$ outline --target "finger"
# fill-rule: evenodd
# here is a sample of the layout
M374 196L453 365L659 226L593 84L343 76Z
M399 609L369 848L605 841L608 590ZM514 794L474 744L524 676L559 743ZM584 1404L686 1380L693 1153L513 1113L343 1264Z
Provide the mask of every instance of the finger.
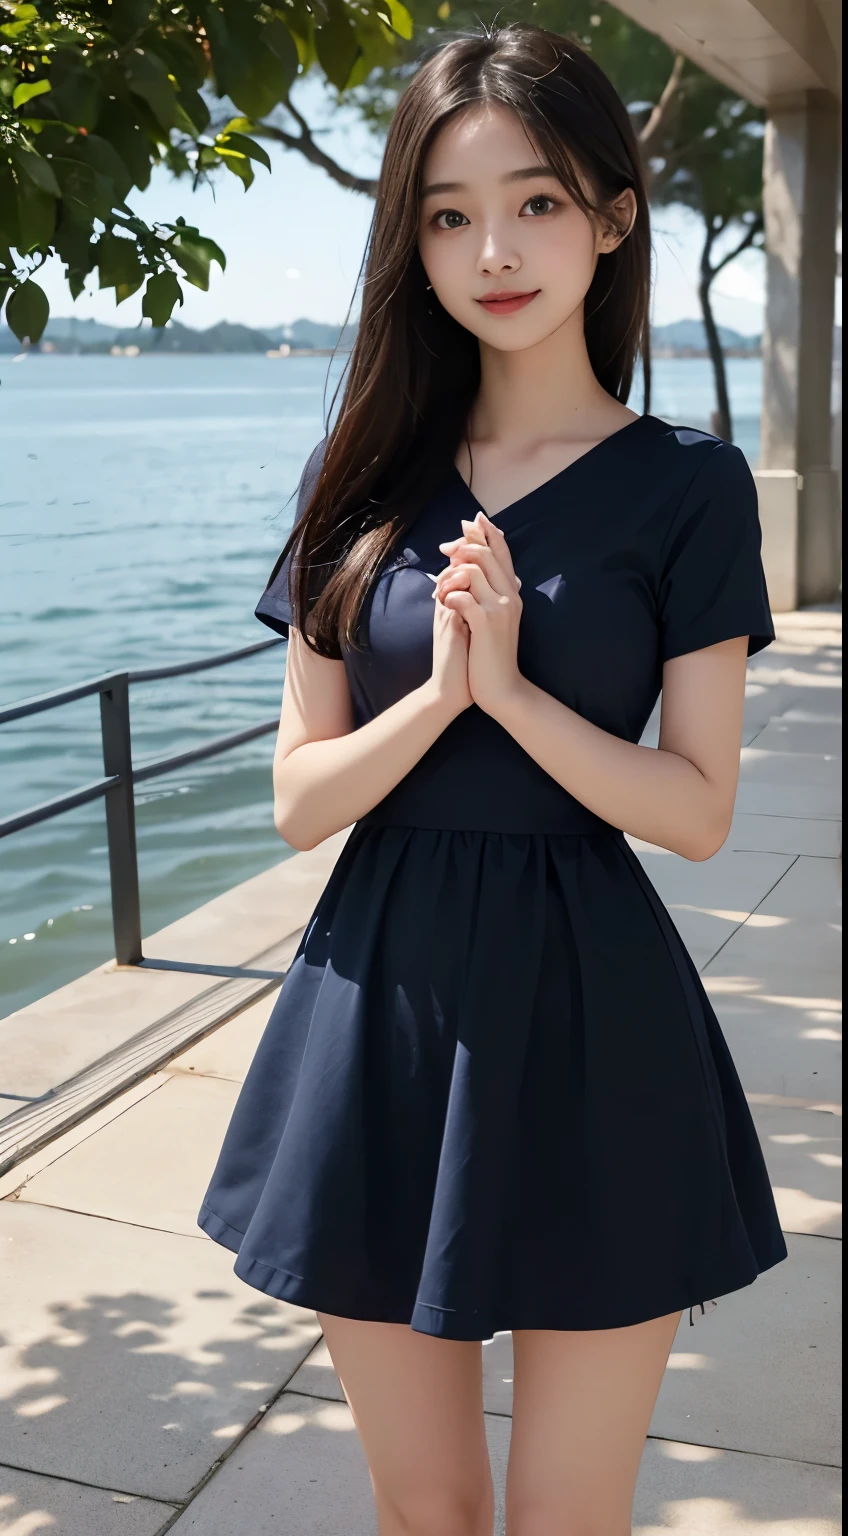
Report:
M482 543L486 542L484 532L480 520L482 516L482 512L478 512L474 520L470 521L465 519L461 519L461 525L464 534L470 541Z
M466 519L460 519L462 533L456 538L439 544L438 548L445 553L449 553L459 544L464 542L480 545L485 545L486 540L481 528L476 521L470 521Z
M488 546L492 551L504 571L514 576L514 568L511 553L503 529L497 525L481 511L478 515L480 526L485 535Z
M482 614L481 606L469 591L453 591L447 594L445 605L452 612L458 614L470 630L474 629Z
M506 572L498 561L494 553L487 544L470 544L463 542L457 546L451 556L451 565L448 569L456 569L465 564L477 565L482 569L493 591L505 596L516 589L516 578L513 572Z
M469 564L449 569L439 583L439 595L442 602L446 593L452 591L470 591L477 602L484 606L490 607L499 599L507 594L496 592L490 585L484 572L476 565Z

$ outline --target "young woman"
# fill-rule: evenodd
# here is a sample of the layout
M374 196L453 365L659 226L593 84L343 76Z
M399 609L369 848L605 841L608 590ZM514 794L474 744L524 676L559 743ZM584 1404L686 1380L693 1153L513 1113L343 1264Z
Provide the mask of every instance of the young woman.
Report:
M299 850L355 824L307 929L241 1091L198 1222L238 1255L234 1272L257 1289L317 1311L369 1460L382 1536L492 1536L492 1493L481 1400L481 1340L512 1329L516 1364L506 1523L510 1536L624 1536L656 1392L681 1313L745 1285L786 1254L756 1133L716 1018L676 930L625 839L625 832L697 861L716 853L729 830L738 771L746 658L774 637L762 572L755 488L742 454L730 444L626 407L638 353L648 376L649 218L637 146L624 106L593 61L564 39L519 23L442 47L420 69L401 100L388 137L365 273L361 324L336 425L310 456L300 485L297 522L256 612L290 641L274 779L276 827ZM662 688L660 750L637 744Z

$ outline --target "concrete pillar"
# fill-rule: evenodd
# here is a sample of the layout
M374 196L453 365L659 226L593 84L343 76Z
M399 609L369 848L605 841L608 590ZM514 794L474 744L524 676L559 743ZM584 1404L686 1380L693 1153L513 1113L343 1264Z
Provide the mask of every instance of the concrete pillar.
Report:
M833 97L823 91L810 91L786 104L772 107L766 129L763 188L767 263L766 311L763 344L763 404L761 469L795 471L798 476L797 552L797 603L828 601L835 596L839 581L839 501L837 476L831 460L831 390L840 136L839 108Z

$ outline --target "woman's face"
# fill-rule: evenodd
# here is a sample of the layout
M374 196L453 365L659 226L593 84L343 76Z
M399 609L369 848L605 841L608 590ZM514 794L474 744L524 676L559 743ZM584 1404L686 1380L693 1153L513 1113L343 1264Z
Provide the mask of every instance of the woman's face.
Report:
M577 314L582 328L582 306L600 254L614 249L622 237L596 227L568 195L561 183L544 165L516 115L498 104L488 104L456 114L437 135L424 162L418 236L419 252L433 292L452 317L486 344L503 351L518 351L541 342ZM635 196L628 190L610 208L620 228L628 230L635 210Z

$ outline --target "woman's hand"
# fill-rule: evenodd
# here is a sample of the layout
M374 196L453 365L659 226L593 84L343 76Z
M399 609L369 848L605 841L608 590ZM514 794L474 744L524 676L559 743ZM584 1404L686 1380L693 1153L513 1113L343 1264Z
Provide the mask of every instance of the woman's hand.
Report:
M450 564L438 576L435 592L437 616L441 608L462 619L470 635L468 654L468 682L471 698L486 712L493 713L505 695L520 687L523 681L517 663L518 632L522 609L518 581L503 531L480 511L473 523L462 520L462 537L438 546L450 559Z
M447 707L451 714L459 714L472 704L468 678L469 630L461 615L436 600L434 604L432 686L438 697Z

